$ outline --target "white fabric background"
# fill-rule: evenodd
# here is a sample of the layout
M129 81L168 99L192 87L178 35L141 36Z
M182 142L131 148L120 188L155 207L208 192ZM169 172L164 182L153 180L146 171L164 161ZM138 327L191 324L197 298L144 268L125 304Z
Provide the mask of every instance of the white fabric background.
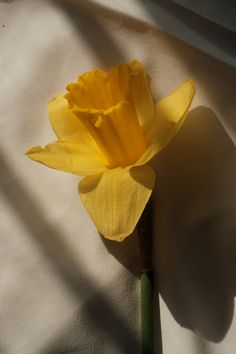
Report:
M101 0L91 2L77 1L54 2L26 0L0 1L0 119L0 209L1 213L0 240L0 354L57 354L76 353L135 354L140 352L139 337L140 324L137 238L133 235L120 245L101 239L82 205L77 192L78 179L74 176L52 170L31 161L22 153L32 145L43 145L55 139L50 127L47 116L47 101L56 94L63 91L66 84L85 71L98 67L104 68L136 58L144 63L151 78L152 92L157 99L166 95L186 78L191 77L196 81L197 91L191 112L182 130L173 141L153 162L157 172L157 187L154 193L155 203L155 266L160 280L163 354L234 354L236 346L235 334L234 301L236 290L235 190L236 162L234 142L236 137L235 70L225 63L234 65L232 53L223 50L220 43L216 42L211 56L161 31L161 26L154 14L159 12L157 4L132 0L116 2ZM196 36L187 35L187 42L208 52L211 46L207 37L202 48ZM181 29L173 34L185 40L187 32ZM170 21L164 29L173 32Z

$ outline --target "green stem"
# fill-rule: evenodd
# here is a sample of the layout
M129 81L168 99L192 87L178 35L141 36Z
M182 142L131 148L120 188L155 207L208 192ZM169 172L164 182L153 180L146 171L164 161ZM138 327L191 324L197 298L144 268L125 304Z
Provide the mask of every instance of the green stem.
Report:
M139 240L140 254L140 262L141 272L140 276L141 290L141 332L142 350L142 354L154 354L154 277L152 257L152 233L153 225L152 221L153 211L153 207L152 200L149 200L137 226ZM155 326L155 338L157 354L162 354L162 342L161 333L160 316L158 284L156 280L155 285L156 294L155 309L156 328Z
M141 280L141 324L142 354L154 354L153 341L153 285L153 271L148 271L146 272L142 272L140 282Z

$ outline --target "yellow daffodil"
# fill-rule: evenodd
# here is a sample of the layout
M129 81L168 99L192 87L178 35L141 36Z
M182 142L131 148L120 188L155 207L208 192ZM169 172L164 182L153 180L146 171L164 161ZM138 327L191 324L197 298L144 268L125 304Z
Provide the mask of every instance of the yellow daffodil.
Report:
M137 61L132 61L126 64L110 68L107 72L97 69L86 73L79 77L77 83L72 83L67 86L67 93L59 95L50 101L48 107L50 122L58 140L43 147L37 146L30 149L26 154L32 159L55 169L85 176L79 184L79 193L84 205L101 234L112 240L121 241L132 233L152 192L155 181L155 172L147 163L155 155L173 138L185 119L195 92L193 80L186 81L169 96L156 103L152 97L143 65Z

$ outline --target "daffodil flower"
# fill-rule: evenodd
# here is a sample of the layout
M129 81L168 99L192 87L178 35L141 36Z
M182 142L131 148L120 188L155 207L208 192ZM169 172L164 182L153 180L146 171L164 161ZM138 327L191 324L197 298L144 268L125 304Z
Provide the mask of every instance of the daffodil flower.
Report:
M56 96L49 102L48 111L51 125L56 135L58 140L43 147L37 146L30 149L26 154L32 159L55 169L79 175L86 176L79 182L79 193L83 203L100 233L105 237L112 240L121 241L132 233L151 195L155 181L155 172L147 163L174 137L185 119L195 92L193 80L186 81L169 96L156 103L153 99L143 65L135 60L128 63L111 68L107 71L97 69L86 73L79 77L77 83L72 83L67 86L67 93Z

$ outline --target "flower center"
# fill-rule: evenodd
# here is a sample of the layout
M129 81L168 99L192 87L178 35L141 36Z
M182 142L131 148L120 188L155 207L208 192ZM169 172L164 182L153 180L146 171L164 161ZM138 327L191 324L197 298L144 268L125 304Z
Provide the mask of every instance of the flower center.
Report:
M131 102L127 101L123 101L104 111L84 109L84 110L74 108L72 110L77 116L91 135L106 159L109 168L114 168L120 166L127 166L133 164L142 154L146 148L143 135L136 112Z

